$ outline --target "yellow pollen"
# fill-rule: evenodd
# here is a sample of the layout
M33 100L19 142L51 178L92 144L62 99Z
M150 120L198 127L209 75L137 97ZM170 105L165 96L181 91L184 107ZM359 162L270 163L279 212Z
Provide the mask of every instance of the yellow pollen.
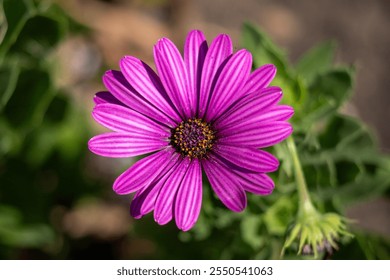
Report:
M195 119L189 119L180 123L175 129L172 129L171 140L171 145L183 156L187 156L191 158L203 158L207 156L207 154L212 148L215 141L215 133L211 128L209 124L199 119L193 118Z

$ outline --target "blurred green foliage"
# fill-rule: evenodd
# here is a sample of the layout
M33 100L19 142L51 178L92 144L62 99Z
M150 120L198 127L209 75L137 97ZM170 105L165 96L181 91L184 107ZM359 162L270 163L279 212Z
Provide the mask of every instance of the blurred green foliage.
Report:
M64 233L53 218L56 209L71 209L86 196L110 200L103 192L102 183L86 175L86 145L90 131L85 108L78 106L69 94L55 84L55 50L59 43L78 30L77 26L62 10L46 1L22 0L0 0L0 258L112 258L129 257L125 254L113 253L118 245L115 240L103 244L111 248L96 247L91 237L77 239ZM255 67L268 63L276 65L279 71L274 83L284 89L284 102L296 108L293 121L295 138L309 188L315 203L321 210L344 213L347 207L356 203L388 195L390 184L390 159L377 151L375 142L369 130L358 120L340 113L340 108L353 92L355 68L347 66L333 66L335 43L325 43L313 48L294 65L289 62L285 53L264 34L251 24L245 24L242 30L242 46L253 53ZM285 235L296 214L298 200L293 176L291 159L284 143L271 148L281 161L280 170L272 174L277 187L272 195L264 197L248 194L248 208L242 213L231 213L221 204L205 181L202 210L198 223L190 232L179 232L173 224L163 227L156 225L150 215L134 223L124 240L149 239L155 248L154 254L146 257L168 259L278 259L283 246ZM346 243L341 240L340 249L332 257L348 259L389 259L389 239L366 232L354 230L355 238ZM286 251L285 258L307 258L296 255L296 251ZM110 185L103 188L110 191Z
M56 72L55 50L57 45L67 37L69 33L79 29L62 10L46 1L20 0L0 0L0 7L0 187L0 258L18 258L15 251L10 248L39 248L47 253L52 252L59 236L50 220L51 211L58 205L71 206L77 198L87 193L97 194L99 190L86 180L80 163L86 153L86 144L89 134L84 110L75 105L70 95L57 87L54 81Z

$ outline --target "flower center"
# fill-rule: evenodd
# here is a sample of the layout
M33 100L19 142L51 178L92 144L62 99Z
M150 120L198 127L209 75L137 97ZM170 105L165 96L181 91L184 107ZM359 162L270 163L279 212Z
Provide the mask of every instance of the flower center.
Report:
M206 156L208 152L212 147L214 142L215 136L213 131L208 123L202 121L202 119L197 119L189 119L180 123L176 128L172 130L171 140L171 144L180 154L184 156L188 156L192 158L202 158Z

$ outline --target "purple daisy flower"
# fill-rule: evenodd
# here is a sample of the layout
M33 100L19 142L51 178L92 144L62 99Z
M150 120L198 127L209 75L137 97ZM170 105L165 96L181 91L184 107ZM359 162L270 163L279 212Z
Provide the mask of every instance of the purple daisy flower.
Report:
M97 122L113 131L93 137L89 142L89 149L96 154L108 157L131 157L150 154L138 161L115 180L113 188L116 193L123 195L135 192L129 211L133 217L140 218L154 210L154 220L162 226L174 219L179 229L186 231L192 228L198 219L202 201L202 171L203 169L214 191L224 205L232 211L240 212L247 206L246 192L262 195L269 195L274 188L274 183L266 173L276 171L279 163L273 155L260 149L279 143L292 133L292 126L286 121L294 114L291 107L277 104L282 96L282 89L269 85L276 73L274 65L265 65L251 72L252 56L245 48L234 53L229 35L222 34L216 37L209 47L202 32L194 29L188 34L184 49L184 59L174 44L167 38L160 39L154 47L154 56L158 75L147 65L136 57L126 56L120 62L120 71L111 70L105 73L103 81L108 91L97 93L94 99L96 105L92 113Z

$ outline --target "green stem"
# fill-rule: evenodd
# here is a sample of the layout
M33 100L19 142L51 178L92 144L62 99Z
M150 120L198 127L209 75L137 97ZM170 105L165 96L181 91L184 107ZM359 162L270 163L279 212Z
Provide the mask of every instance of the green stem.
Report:
M291 156L293 160L293 162L295 177L296 184L299 197L299 212L306 212L307 214L307 210L311 211L309 210L315 211L315 209L311 201L310 195L308 191L306 182L302 168L301 163L299 158L294 140L292 136L290 136L287 140L287 146Z

